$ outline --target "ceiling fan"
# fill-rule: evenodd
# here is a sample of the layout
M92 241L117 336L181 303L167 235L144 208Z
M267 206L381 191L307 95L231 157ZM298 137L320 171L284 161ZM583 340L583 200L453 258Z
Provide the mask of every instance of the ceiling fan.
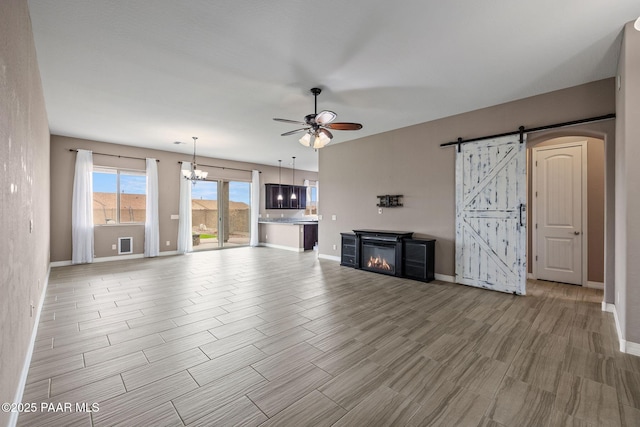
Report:
M324 110L319 113L317 111L317 97L321 92L321 88L313 88L309 90L314 96L314 113L305 116L304 122L286 119L274 118L273 120L281 122L305 125L306 127L283 133L282 136L286 136L302 132L306 132L299 141L302 145L316 149L326 146L331 140L333 136L329 129L336 130L358 130L362 129L363 125L358 123L338 122L332 122L337 118L337 114L328 110Z

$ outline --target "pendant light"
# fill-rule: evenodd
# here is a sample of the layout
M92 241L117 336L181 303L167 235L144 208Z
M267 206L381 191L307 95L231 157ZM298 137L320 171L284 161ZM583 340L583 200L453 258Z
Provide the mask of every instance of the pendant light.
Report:
M278 160L279 164L279 183L277 199L278 203L278 207L282 207L282 203L283 199L281 183L281 164L282 160Z
M293 160L292 165L293 163L292 170L292 182L293 186L295 186L295 156L292 157ZM291 200L296 200L297 198L295 192L295 188L296 187L292 187Z
M194 148L193 161L190 170L182 170L183 175L186 179L191 181L195 184L196 181L200 180L204 180L207 178L208 172L197 169L196 156L196 142L199 137L192 137L194 141Z

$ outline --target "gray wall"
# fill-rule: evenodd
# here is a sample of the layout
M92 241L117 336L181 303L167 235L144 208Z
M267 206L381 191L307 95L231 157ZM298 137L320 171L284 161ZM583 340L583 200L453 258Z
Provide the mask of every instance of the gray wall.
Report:
M321 255L340 256L340 233L357 228L370 228L413 231L418 236L431 236L436 238L436 274L455 275L455 147L439 148L440 144L461 138L470 138L516 130L521 124L529 128L612 113L615 109L614 78L600 81L445 118L332 146L320 151L320 194L319 213L324 217L319 223L319 242ZM613 120L607 125L597 124L572 127L571 131L578 136L588 132L600 137L610 144L614 141ZM404 208L383 208L383 214L378 214L376 194L404 194ZM331 220L331 215L336 215L336 221Z
M159 188L160 252L173 251L177 249L178 220L171 220L171 214L179 214L179 182L180 178L178 161L191 161L190 155L67 137L51 135L51 262L71 260L71 204L74 168L76 155L68 149L86 149L94 152L94 165L145 170L145 160L128 159L95 154L100 153L143 158L152 157L161 160L158 164ZM303 211L265 211L264 184L278 182L278 167L209 158L198 156L197 160L200 167L210 173L208 179L226 179L240 181L251 181L251 174L247 172L207 167L202 165L210 165L247 170L256 169L260 170L260 187L261 191L260 211L264 217L268 212L272 216L300 216ZM112 250L112 245L117 243L118 237L134 237L134 254L142 254L144 245L144 225L111 225L94 227L95 252L96 258L117 256L117 250ZM302 185L304 179L317 180L318 173L314 172L296 170L295 176L296 184ZM283 183L291 183L292 175L291 169L283 169Z
M640 224L638 220L640 209L640 169L636 164L640 156L640 71L640 32L633 29L633 23L628 23L624 29L623 40L618 67L618 73L620 77L620 88L616 92L617 125L616 130L616 231L615 238L616 252L615 267L616 285L615 304L623 339L640 344L640 268Z
M11 402L15 397L36 317L31 316L30 304L39 305L46 280L49 261L49 130L40 76L38 68L27 2L18 0L2 0L0 4L0 160L0 233L2 240L0 253L0 402ZM10 414L0 411L0 425L7 424Z

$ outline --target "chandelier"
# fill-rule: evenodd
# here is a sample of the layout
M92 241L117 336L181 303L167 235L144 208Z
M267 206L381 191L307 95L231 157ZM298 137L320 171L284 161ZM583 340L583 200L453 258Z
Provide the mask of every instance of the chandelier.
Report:
M193 161L191 165L191 170L182 170L183 175L186 179L196 182L194 181L204 180L207 178L208 172L197 169L196 156L196 145L197 137L192 137L194 141L194 148Z

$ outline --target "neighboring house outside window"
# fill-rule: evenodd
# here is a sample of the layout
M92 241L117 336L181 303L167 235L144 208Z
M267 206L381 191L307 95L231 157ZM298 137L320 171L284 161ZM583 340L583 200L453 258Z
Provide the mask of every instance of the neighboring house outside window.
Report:
M94 167L93 178L93 213L95 225L116 224L144 224L146 215L146 175L144 171L129 170L101 167Z

